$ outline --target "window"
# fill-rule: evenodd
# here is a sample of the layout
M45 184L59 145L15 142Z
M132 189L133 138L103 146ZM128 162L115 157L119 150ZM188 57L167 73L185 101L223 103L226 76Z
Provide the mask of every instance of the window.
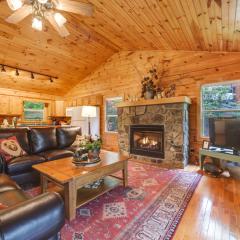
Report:
M201 89L201 135L204 137L209 137L209 118L240 117L240 81L235 81L233 82L228 82L217 84L207 85L203 85Z
M113 97L115 98L110 98L106 99L105 106L106 110L105 121L105 130L108 132L117 132L118 126L118 120L117 109L116 105L122 101L122 97Z
M40 121L44 120L44 112L45 104L40 102L38 102L24 101L24 119L28 121L36 121L36 120Z

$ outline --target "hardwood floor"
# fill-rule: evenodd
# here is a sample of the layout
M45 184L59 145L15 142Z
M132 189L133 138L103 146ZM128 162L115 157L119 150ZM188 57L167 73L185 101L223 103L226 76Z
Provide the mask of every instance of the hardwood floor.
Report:
M178 227L172 240L240 240L240 180L225 177L215 178L210 176L199 170L199 166L189 165L183 170L190 171L197 171L203 175L203 176L191 199ZM132 159L132 161L144 163L141 161ZM151 165L158 166L158 164L150 163Z
M213 178L204 174L186 210L173 239L178 240L240 240L240 180L236 180L231 178ZM197 167L191 166L184 169L188 171L198 171Z

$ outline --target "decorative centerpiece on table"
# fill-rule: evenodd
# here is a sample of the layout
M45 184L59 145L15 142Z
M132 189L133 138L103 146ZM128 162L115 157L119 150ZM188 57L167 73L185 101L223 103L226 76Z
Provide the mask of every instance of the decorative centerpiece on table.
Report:
M94 138L90 136L85 136L81 138L79 142L79 146L78 150L74 153L74 157L73 162L76 166L83 166L95 164L101 161L100 156L99 158L102 142L101 138L98 136L97 136Z
M101 145L102 147L102 141L100 137L98 136L94 139L90 136L84 136L79 139L79 144L78 142L79 149L74 153L74 157L73 162L76 166L92 166L100 162L101 160L99 154L100 156ZM100 179L88 184L84 186L84 188L91 189L97 189L100 185L104 183L104 178L100 178Z

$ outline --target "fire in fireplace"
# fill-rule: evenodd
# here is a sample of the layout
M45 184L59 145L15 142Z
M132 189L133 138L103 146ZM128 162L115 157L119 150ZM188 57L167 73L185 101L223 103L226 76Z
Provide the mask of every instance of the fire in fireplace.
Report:
M154 157L159 158L164 158L164 126L162 125L131 125L130 128L130 153L138 155Z

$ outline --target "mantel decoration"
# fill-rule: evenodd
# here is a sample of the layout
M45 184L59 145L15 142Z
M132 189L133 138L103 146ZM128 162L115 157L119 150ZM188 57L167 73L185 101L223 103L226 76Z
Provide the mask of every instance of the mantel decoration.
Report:
M93 12L93 8L92 4L88 3L83 3L75 1L67 0L7 0L7 3L11 10L16 11L5 20L9 23L17 24L25 18L31 14L32 14L32 26L35 30L42 31L44 21L48 20L53 27L62 37L66 37L70 34L65 25L67 20L61 13L57 12L57 10L70 12L87 16L92 16Z
M160 75L155 67L152 67L152 69L150 69L147 76L145 76L141 82L142 86L142 90L141 97L147 99L159 98L163 98L167 97L167 98L176 96L175 95L175 91L176 87L175 84L171 84L171 85L165 88L162 87L160 83L160 80L164 77L165 73L165 72L163 69Z
M74 154L74 158L73 163L78 166L83 166L93 164L100 162L100 158L99 156L102 144L102 141L100 137L98 136L94 139L90 136L85 136L80 140L79 144L79 148Z
M156 94L156 86L153 81L158 79L157 71L156 68L154 68L149 70L150 76L148 76L144 77L144 78L141 83L142 83L142 97L144 97L146 99L153 99L155 94Z

